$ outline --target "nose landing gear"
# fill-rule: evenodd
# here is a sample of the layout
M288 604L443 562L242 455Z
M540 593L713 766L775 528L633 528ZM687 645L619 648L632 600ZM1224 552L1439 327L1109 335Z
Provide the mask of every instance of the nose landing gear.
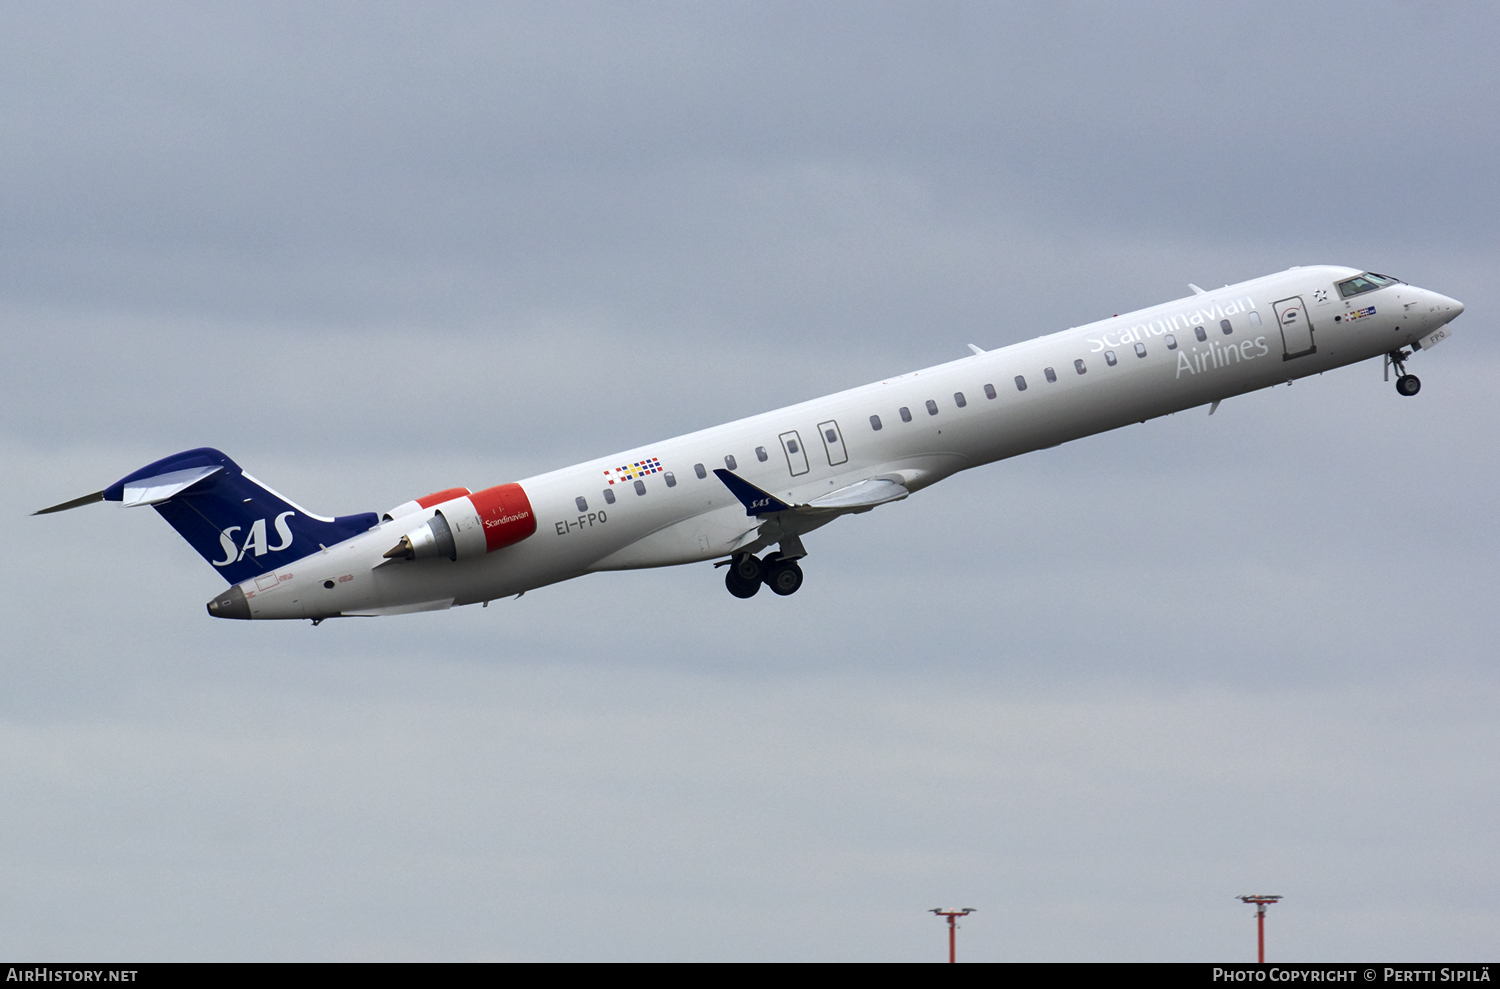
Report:
M1399 394L1406 397L1414 396L1420 391L1421 383L1418 377L1405 371L1404 360L1411 355L1411 352L1399 348L1385 355L1385 380L1389 380L1390 367L1394 366L1399 374L1396 383L1396 389Z
M803 574L795 559L782 559L779 553L771 553L763 560L749 554L739 554L729 561L725 580L726 588L737 598L746 599L754 596L763 584L780 596L787 596L796 592L803 584Z

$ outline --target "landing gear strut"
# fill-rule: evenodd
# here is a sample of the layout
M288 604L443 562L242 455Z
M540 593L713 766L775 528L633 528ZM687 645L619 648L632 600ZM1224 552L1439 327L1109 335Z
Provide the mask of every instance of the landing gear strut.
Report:
M795 559L782 559L779 553L771 553L763 560L749 554L738 554L729 562L725 580L726 587L733 596L744 599L753 597L764 583L777 595L786 596L795 593L803 584L803 574Z
M1406 397L1414 396L1420 391L1421 383L1418 377L1405 371L1404 361L1412 352L1398 348L1387 355L1385 365L1385 378L1389 381L1389 370L1393 365L1399 374L1396 383L1396 389L1399 394Z

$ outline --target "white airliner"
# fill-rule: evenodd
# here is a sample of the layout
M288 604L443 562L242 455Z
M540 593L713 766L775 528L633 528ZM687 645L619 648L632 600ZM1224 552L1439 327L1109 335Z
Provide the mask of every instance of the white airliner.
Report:
M211 616L239 619L323 619L435 611L509 596L593 572L721 561L730 593L748 599L763 585L784 596L802 585L803 536L845 514L868 512L966 469L1208 403L1210 415L1223 399L1380 356L1398 371L1397 392L1412 397L1421 386L1403 362L1446 338L1462 303L1389 277L1342 267L1296 268L1189 297L988 352L970 344L973 356L485 490L448 489L375 513L329 518L313 515L252 477L221 452L206 447L180 453L139 469L104 490L36 513L47 514L102 500L153 507L233 585L206 605Z

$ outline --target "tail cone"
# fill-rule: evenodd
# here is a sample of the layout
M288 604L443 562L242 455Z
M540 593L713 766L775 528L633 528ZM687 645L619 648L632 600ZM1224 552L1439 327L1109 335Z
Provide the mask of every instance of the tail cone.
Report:
M247 620L252 617L249 604L241 587L236 585L207 604L208 613L214 617L232 619Z

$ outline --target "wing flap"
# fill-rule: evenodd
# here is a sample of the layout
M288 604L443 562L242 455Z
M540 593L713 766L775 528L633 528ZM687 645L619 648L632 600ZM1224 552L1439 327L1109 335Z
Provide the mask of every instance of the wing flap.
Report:
M876 477L863 480L812 500L806 507L821 510L847 510L872 507L907 497L910 491L896 479L888 477Z

